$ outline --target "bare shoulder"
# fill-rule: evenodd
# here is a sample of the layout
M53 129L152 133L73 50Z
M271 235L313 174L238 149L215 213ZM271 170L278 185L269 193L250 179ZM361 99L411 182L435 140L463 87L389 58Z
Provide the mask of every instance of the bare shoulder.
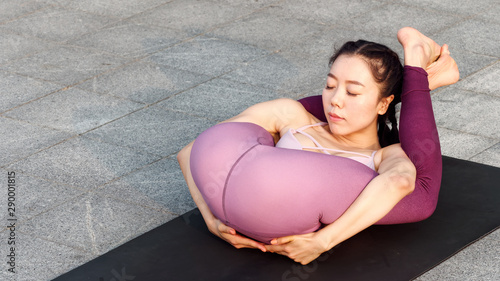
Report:
M283 98L275 100L274 99L275 110L276 110L275 114L279 116L284 116L293 118L293 116L303 115L302 116L302 117L306 117L307 115L307 111L304 107L299 101L287 98Z
M299 101L293 99L287 98L281 98L273 100L264 103L268 103L274 107L281 109L290 110L291 110L296 113L298 112L296 111L304 110L305 112L305 109Z
M271 133L276 133L280 132L282 128L298 122L302 119L307 118L307 112L300 102L292 99L284 98L272 100L256 104L248 108L236 116L225 121L226 122L247 122L254 123L263 127Z
M312 115L307 111L301 103L295 100L286 98L274 100L274 105L271 110L272 112L272 117L276 119L276 123L279 127L279 131L283 130L283 128L292 127L296 127L303 124L309 124Z

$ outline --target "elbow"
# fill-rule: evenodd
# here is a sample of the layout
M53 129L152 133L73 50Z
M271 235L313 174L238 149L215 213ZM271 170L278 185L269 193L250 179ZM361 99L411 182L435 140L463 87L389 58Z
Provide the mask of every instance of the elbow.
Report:
M192 143L191 143L180 150L177 154L177 160L179 164L181 164L187 160L188 159L189 159L191 153Z
M181 163L182 163L183 160L185 156L184 148L185 149L184 147L183 149L182 149L177 153L177 157L176 157L178 162Z

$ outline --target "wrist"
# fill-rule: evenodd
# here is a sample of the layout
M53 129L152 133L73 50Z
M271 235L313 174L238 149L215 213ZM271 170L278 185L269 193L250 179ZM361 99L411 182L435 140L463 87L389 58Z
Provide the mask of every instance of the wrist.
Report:
M217 219L212 213L202 212L201 213L203 218L208 229L212 232L216 231L217 229Z
M324 252L325 252L333 248L336 244L337 243L333 240L335 236L324 228L316 232L315 238L318 244Z

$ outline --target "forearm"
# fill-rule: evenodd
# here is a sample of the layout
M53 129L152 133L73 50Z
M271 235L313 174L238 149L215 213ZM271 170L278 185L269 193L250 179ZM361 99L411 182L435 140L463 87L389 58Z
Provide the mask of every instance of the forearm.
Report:
M190 159L191 151L194 141L185 147L178 153L177 158L178 161L191 195L194 201L202 215L207 225L214 221L215 218L202 196L202 195L195 183L191 173L190 163Z
M397 172L388 172L374 178L341 217L317 232L318 238L325 247L325 251L344 241L377 222L387 214L398 202L412 191L413 184L411 175L406 176Z

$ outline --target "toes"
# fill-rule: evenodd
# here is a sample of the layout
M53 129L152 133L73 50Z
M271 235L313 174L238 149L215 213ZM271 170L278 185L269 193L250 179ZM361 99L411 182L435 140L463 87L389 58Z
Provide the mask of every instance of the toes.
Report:
M441 48L440 52L440 56L445 55L450 55L449 46L446 44L444 44Z
M442 48L442 53L444 53L448 55L450 55L449 46L446 44L444 44Z

